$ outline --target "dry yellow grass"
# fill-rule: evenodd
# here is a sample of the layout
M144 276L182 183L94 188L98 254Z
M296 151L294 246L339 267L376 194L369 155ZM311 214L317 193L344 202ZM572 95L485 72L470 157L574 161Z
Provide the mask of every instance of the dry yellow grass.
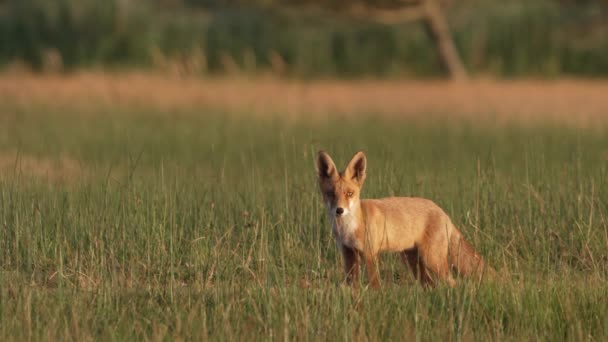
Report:
M17 175L42 179L52 183L63 183L74 179L82 175L82 169L78 161L68 157L64 156L58 159L52 159L21 154L15 151L9 152L0 152L0 179Z
M351 81L333 80L299 81L260 77L251 79L239 78L177 78L154 74L130 73L124 74L78 73L67 76L44 76L24 74L7 74L0 76L0 101L11 106L41 106L60 109L67 108L89 112L93 105L115 107L127 106L163 110L210 108L230 112L257 115L279 115L291 118L320 118L330 115L351 116L365 114L372 114L390 118L417 118L424 117L468 119L475 121L500 122L549 122L591 126L608 121L608 81L572 80L542 81L527 80L507 81L477 80L466 83L454 83L442 81L389 81L373 80Z

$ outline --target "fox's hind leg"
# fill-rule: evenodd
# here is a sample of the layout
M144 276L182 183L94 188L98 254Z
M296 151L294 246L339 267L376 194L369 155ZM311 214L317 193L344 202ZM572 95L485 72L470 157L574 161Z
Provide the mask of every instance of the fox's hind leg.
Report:
M403 262L408 265L412 272L415 279L419 281L422 286L426 288L435 286L434 285L433 281L427 269L419 256L418 251L415 247L414 249L405 250L400 253Z
M448 260L448 252L447 248L441 248L434 247L430 248L419 248L419 256L422 263L426 268L432 272L441 280L447 282L449 286L454 287L456 284L454 279L450 271Z
M440 214L430 216L425 230L425 234L417 246L419 256L423 264L441 280L447 282L451 287L455 287L455 281L450 271L448 259L448 239L449 231L441 228L446 224Z
M449 286L454 287L456 284L454 279L450 271L448 262L447 257L447 249L445 252L437 250L424 250L426 251L421 251L420 256L423 265L431 271L441 280L447 282Z

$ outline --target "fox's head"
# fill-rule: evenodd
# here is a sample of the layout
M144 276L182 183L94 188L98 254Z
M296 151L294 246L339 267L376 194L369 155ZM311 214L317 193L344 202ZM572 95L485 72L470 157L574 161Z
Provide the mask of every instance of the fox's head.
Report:
M352 213L359 205L361 189L365 180L366 162L366 158L364 152L357 152L349 163L344 171L339 172L330 156L325 151L319 151L317 159L317 170L319 185L326 205L330 214L338 218Z

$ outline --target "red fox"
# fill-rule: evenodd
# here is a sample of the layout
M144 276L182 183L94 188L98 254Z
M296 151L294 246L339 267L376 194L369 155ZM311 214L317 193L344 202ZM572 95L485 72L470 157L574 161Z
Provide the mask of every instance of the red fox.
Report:
M339 172L330 156L325 151L319 151L317 161L317 172L319 184L332 226L332 233L342 254L347 283L355 285L358 277L361 258L365 261L368 278L372 287L380 287L377 259L379 252L387 251L400 253L403 262L409 264L414 276L424 287L435 286L432 274L452 287L456 284L451 272L452 267L459 274L465 276L476 275L480 280L484 270L485 262L463 238L446 213L432 201L422 198L400 197L360 200L360 193L366 177L367 160L363 152L356 153L343 172Z

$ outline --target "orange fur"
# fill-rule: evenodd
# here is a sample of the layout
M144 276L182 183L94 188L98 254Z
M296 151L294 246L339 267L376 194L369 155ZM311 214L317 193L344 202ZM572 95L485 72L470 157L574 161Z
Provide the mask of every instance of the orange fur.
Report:
M369 280L372 287L380 287L377 260L380 252L387 251L400 253L404 262L409 265L415 277L424 286L434 286L432 275L454 287L455 282L450 269L455 269L459 275L481 277L485 267L485 262L463 238L446 213L432 201L422 198L400 197L360 200L360 192L365 181L367 161L363 152L357 152L343 172L339 172L330 156L321 150L317 159L317 172L319 184L332 226L332 232L338 246L342 252L347 283L356 284L361 258L365 262Z

